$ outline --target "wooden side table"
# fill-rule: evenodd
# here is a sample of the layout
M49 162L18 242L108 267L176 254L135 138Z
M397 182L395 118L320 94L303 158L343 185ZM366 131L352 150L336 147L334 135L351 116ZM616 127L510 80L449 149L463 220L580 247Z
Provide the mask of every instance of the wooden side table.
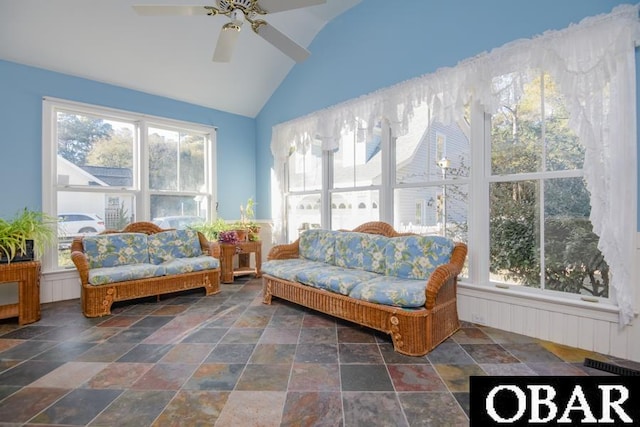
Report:
M19 325L29 324L37 321L41 319L40 302L40 275L41 267L39 261L30 261L28 262L12 262L8 264L0 264L0 286L3 284L17 282L19 291L18 299L18 303L10 304L0 305L0 319L4 319L14 317L18 317L18 321Z
M221 279L222 283L233 283L235 276L250 274L255 274L255 277L261 277L261 251L262 241L242 241L235 244L223 243L220 244L221 250ZM250 254L255 253L255 268L250 267ZM233 260L235 255L238 255L238 268L234 269Z

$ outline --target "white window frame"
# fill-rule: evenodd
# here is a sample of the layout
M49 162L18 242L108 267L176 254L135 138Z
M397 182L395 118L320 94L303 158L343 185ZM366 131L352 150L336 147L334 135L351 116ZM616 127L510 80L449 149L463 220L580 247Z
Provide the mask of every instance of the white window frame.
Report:
M205 177L205 188L203 192L209 199L207 210L211 217L206 219L215 219L217 196L217 191L215 179L217 166L216 155L216 138L217 128L200 124L93 105L49 97L44 97L43 101L42 162L42 211L56 218L58 212L57 195L59 191L84 193L91 192L107 194L129 194L135 197L136 221L150 221L150 197L157 194L168 195L185 195L191 192L166 192L149 189L148 174L148 160L147 131L149 126L178 130L185 130L203 135L207 140L205 147L206 166ZM68 111L132 123L137 128L134 137L133 158L137 166L134 170L133 185L127 188L109 187L71 186L57 183L57 144L55 140L57 133L57 111ZM43 257L43 268L45 272L66 270L58 266L57 250L46 251Z

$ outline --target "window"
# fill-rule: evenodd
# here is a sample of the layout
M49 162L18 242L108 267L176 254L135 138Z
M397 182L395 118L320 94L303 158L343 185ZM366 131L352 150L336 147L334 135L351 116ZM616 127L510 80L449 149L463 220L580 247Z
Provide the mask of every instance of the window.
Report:
M344 132L341 136L337 148L329 157L332 171L330 189L330 206L338 205L337 209L332 208L330 213L331 229L352 229L364 222L378 220L380 213L376 207L380 199L380 187L382 176L382 131L380 125L374 126L369 130L367 123L360 120L355 120L353 129Z
M58 230L58 251L45 260L47 268L64 268L72 266L69 255L70 243L74 237L96 233L109 229L120 229L132 221L147 220L182 225L210 218L212 212L211 207L215 196L213 181L215 162L215 129L198 125L58 100L46 99L44 103L44 123L43 154L49 167L43 171L45 211L61 218Z
M513 287L529 291L561 292L578 296L608 297L608 267L597 247L598 240L589 221L590 202L582 171L585 151L578 138L568 125L569 113L550 75L535 71L520 96L510 93L505 103L493 115L487 115L491 132L484 133L485 113L481 110L475 123L470 118L472 109L468 105L462 118L449 125L432 120L427 106L415 107L406 132L398 137L384 134L379 126L368 135L362 125L342 134L335 150L325 152L328 166L322 167L321 151L313 156L313 191L303 195L289 194L288 218L296 227L295 232L322 224L323 212L318 206L310 212L301 210L312 200L317 204L325 190L329 201L328 216L332 229L351 229L367 221L382 219L393 223L396 230L445 236L468 243L470 234L480 235L479 230L489 228L487 239L477 243L479 247L486 244L485 257L477 258L476 271L486 271L486 278L476 272L474 279L479 283ZM386 190L382 164L393 159L389 172L395 177L387 187L392 195L392 213L382 216L377 206ZM289 171L306 169L310 163L306 154L291 160L296 166ZM289 181L298 183L296 189L307 189L308 178L302 185L301 175L289 172ZM485 140L476 141L475 160L472 156L471 134L482 135ZM475 220L470 220L473 204L487 207L486 215L475 210ZM510 74L498 78L503 89L512 85ZM332 177L322 189L321 169ZM487 158L488 167L470 167ZM391 156L382 149L386 139L391 149ZM468 266L461 276L469 278L470 271ZM470 193L473 182L477 193Z
M396 229L424 234L436 234L450 237L460 241L467 241L468 193L470 154L469 131L469 123L467 118L460 124L445 125L438 122L430 123L427 107L416 108L407 133L395 139L394 225ZM415 207L412 213L410 206ZM450 146L446 147L449 140Z
M590 197L583 178L584 149L575 133L568 126L569 115L563 97L559 95L554 81L548 74L537 72L525 87L519 101L506 103L491 117L490 170L489 184L490 226L490 269L492 281L595 297L608 297L609 268L597 247L598 237L593 233L590 219ZM499 78L509 80L508 75Z
M321 224L321 216L320 205L323 172L322 165L322 151L318 141L313 141L308 144L300 146L290 146L287 168L288 194L285 199L287 204L287 233L294 241L301 231L312 228L319 228Z

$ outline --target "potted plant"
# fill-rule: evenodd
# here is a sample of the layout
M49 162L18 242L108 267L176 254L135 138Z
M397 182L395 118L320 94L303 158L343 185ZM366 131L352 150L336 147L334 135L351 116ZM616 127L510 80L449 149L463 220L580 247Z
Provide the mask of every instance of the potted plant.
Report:
M220 236L222 232L228 231L232 229L232 225L228 223L222 218L218 218L213 221L195 225L189 227L201 232L209 241L216 241L220 240Z
M235 244L239 242L239 240L237 234L235 230L228 230L226 231L222 231L219 235L219 242L224 243L231 244Z
M57 236L57 219L39 211L35 211L25 208L13 218L9 220L0 218L0 263L6 263L22 261L31 261L41 256L44 251L44 248L54 243Z
M249 198L246 204L240 206L240 214L241 216L240 221L236 224L238 229L239 230L243 230L249 240L254 241L259 240L259 233L261 228L255 221L255 203L253 198Z

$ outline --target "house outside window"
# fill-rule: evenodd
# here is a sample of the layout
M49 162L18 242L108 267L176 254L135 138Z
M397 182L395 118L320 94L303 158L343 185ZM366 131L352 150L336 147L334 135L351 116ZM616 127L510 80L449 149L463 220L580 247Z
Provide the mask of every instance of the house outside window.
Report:
M287 234L295 240L300 232L312 228L319 228L321 224L321 202L323 181L323 164L322 151L320 145L317 141L313 141L299 146L291 145L285 173L288 187L288 192L285 198L287 217Z
M379 203L382 172L381 128L373 125L370 130L367 123L361 120L356 120L353 129L343 133L339 140L338 148L329 155L332 173L329 185L329 195L331 203L330 218L331 229L351 229L364 222L378 220L380 212L377 207Z
M212 217L211 207L215 196L213 181L215 165L215 129L195 124L139 115L132 113L48 98L44 102L44 123L43 154L47 160L44 175L44 209L50 214L64 216L69 213L84 213L99 217L103 222L102 230L86 227L81 231L70 225L60 224L58 228L58 250L45 259L46 269L72 268L68 250L73 237L91 234L107 229L120 229L134 221L146 220L151 221L166 217L199 217L204 220Z

